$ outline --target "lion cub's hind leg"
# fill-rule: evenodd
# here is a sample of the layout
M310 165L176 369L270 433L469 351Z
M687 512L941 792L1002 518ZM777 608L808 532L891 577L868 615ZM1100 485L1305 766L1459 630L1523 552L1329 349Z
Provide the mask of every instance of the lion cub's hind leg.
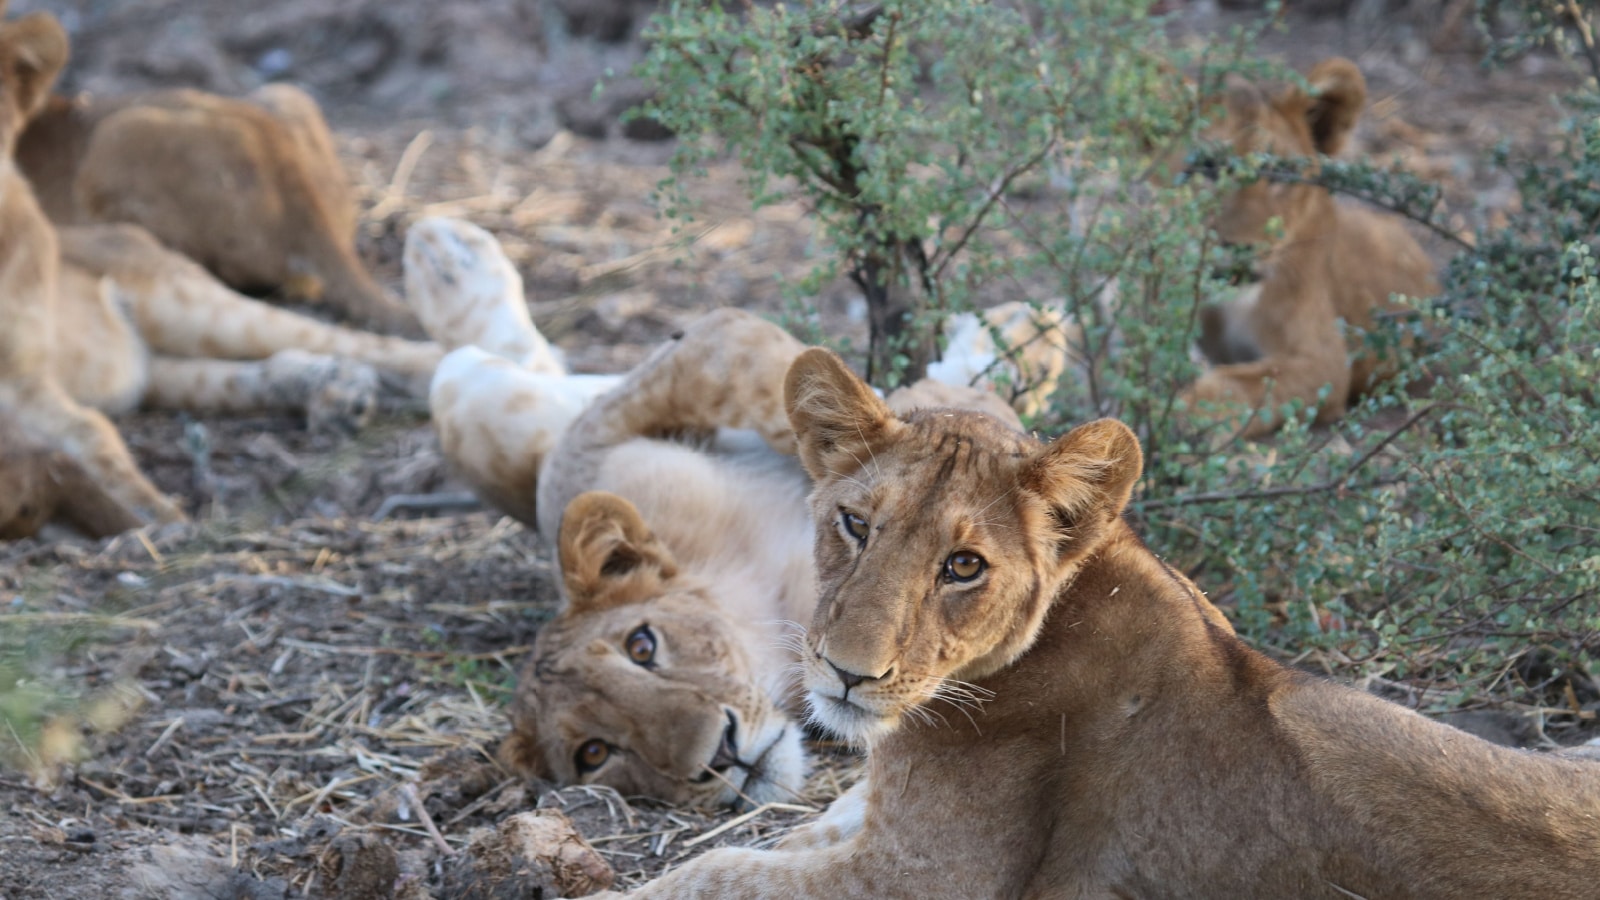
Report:
M1183 395L1186 407L1194 411L1207 404L1214 407L1209 413L1201 409L1200 415L1218 416L1240 430L1243 437L1252 439L1268 435L1283 423L1279 408L1292 401L1299 401L1307 409L1314 409L1316 423L1325 424L1342 418L1347 406L1349 370L1344 363L1342 342L1330 352L1293 357L1273 356L1254 362L1217 366L1205 372Z
M569 428L541 481L539 501L541 532L556 535L561 512L574 496L593 484L606 451L636 438L667 438L688 433L709 433L721 428L754 430L777 452L793 455L796 444L784 404L784 379L791 362L806 348L779 327L742 310L727 308L713 311L694 322L681 337L658 348L626 376L621 385L597 399Z
M165 248L142 228L124 224L61 228L62 258L68 265L114 280L119 301L154 355L169 357L259 361L288 350L343 357L412 379L411 391L419 397L443 354L441 347L337 326L260 302L234 292L196 263Z
M965 312L949 317L943 328L947 343L941 359L928 364L925 378L954 387L972 386L1007 395L1007 402L1021 415L1035 417L1048 405L1069 365L1082 370L1083 330L1077 320L1063 309L1046 306L1037 307L1021 301L1009 301L977 313Z
M564 374L564 362L530 320L521 277L491 233L467 222L445 218L428 218L414 224L406 236L403 260L406 299L429 335L448 350L473 345L537 373Z
M121 296L112 281L64 261L59 273L57 296L57 321L52 342L51 369L57 382L79 403L113 416L135 409L143 395L148 376L148 349L120 305Z
M312 431L354 434L367 424L376 406L380 383L377 371L359 361L287 349L263 361L244 362L153 357L145 401L148 406L201 412L245 412L263 410L303 411Z
M88 220L142 224L168 245L239 289L280 291L292 298L326 303L384 331L412 332L417 326L410 310L380 289L361 265L354 248L355 205L320 116L283 118L282 110L314 104L306 97L290 99L291 88L280 88L253 102L188 91L161 92L113 110L95 125L74 180L74 195Z

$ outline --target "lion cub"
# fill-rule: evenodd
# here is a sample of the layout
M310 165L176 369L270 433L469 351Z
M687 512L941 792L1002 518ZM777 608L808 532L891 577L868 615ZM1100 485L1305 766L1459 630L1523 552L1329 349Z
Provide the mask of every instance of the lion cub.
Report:
M1224 241L1260 247L1259 283L1247 289L1236 302L1202 311L1200 347L1212 365L1184 394L1190 408L1207 401L1227 410L1247 438L1268 434L1282 424L1279 407L1294 399L1315 410L1317 423L1333 422L1374 385L1397 374L1397 348L1378 349L1367 336L1380 313L1399 309L1390 296L1429 297L1438 292L1430 259L1394 216L1336 201L1325 187L1261 180L1243 187L1225 199L1212 227ZM1221 116L1204 137L1241 155L1262 152L1288 157L1334 156L1342 149L1367 98L1365 80L1354 63L1340 57L1319 62L1306 76L1311 92L1292 86L1273 93L1236 77L1229 78L1221 104ZM1274 218L1283 224L1281 237L1271 237L1267 229Z
M581 403L547 375L513 384L493 378L486 387L514 387L519 415L527 415L530 436L560 434L538 477L537 502L518 501L537 517L539 532L556 543L564 607L555 619L541 628L512 705L512 730L500 757L519 770L566 783L599 783L630 793L701 807L792 799L803 783L806 769L793 673L802 621L810 618L817 599L806 496L811 483L794 456L794 437L783 407L783 375L804 347L778 327L739 310L723 309L701 318L572 418ZM989 409L1015 424L1017 418L999 397L973 389L926 382L891 397L896 406L963 405ZM532 428L539 414L553 424L546 430ZM447 448L454 438L441 426Z
M42 12L0 23L0 488L8 495L0 505L0 536L24 536L53 516L67 518L92 535L110 534L144 522L181 520L182 512L141 475L116 429L102 414L75 401L54 376L53 336L59 333L55 313L59 268L57 238L11 158L18 131L44 101L67 56L67 37L55 19ZM6 5L0 0L0 18Z
M320 110L308 94L290 85L270 84L241 99L182 89L118 97L52 97L17 140L17 164L34 186L46 215L58 226L127 222L145 228L166 246L199 263L236 290L279 293L292 299L326 303L367 326L390 332L417 333L417 321L408 308L384 292L364 269L354 249L358 206Z
M794 360L784 395L803 464L814 480L810 501L820 598L800 655L804 686L815 722L870 748L868 780L776 851L719 848L629 895L668 898L923 897L1224 898L1594 898L1600 885L1600 766L1501 748L1360 692L1287 669L1246 647L1195 586L1148 550L1121 517L1143 463L1134 433L1113 419L1091 422L1046 445L982 415L945 409L896 416L830 352L813 348Z

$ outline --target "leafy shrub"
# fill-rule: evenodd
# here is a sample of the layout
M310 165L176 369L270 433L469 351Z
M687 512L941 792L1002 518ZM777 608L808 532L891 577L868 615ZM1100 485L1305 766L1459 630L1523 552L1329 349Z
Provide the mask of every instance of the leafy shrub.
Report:
M1134 508L1155 545L1200 579L1252 640L1279 654L1341 672L1447 689L1446 703L1495 694L1558 708L1552 722L1569 725L1600 694L1591 659L1600 640L1600 370L1600 281L1593 244L1600 219L1600 92L1592 85L1568 103L1575 116L1565 149L1522 170L1522 208L1508 229L1477 234L1447 267L1442 297L1417 303L1414 327L1426 339L1405 380L1376 393L1332 430L1292 423L1267 443L1243 444L1197 430L1174 411L1175 394L1197 371L1189 353L1200 306L1228 296L1222 257L1204 227L1212 189L1172 176L1199 118L1185 72L1210 85L1227 69L1266 70L1246 57L1253 34L1245 29L1208 47L1173 44L1144 0L1047 0L1019 5L958 0L888 0L863 13L833 2L740 7L681 1L653 22L644 73L663 87L650 113L682 136L668 215L688 215L687 177L724 152L743 163L756 206L797 195L812 207L827 254L792 294L802 299L844 272L862 289L871 311L868 378L889 388L937 355L937 323L951 312L1008 298L1064 307L1082 327L1079 369L1039 427L1049 432L1094 415L1118 415L1140 431L1149 470ZM1440 230L1437 189L1363 164L1323 164L1312 177ZM1539 27L1515 31L1517 41L1571 34L1540 0L1512 10ZM1293 161L1255 160L1234 168L1233 179L1305 177ZM1508 1L1485 15L1506 17Z

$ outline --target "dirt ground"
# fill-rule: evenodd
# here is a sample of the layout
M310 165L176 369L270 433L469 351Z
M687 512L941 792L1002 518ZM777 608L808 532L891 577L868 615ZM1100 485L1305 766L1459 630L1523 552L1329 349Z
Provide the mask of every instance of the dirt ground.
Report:
M185 499L195 524L92 543L66 538L0 545L0 663L19 659L42 685L69 688L67 699L41 691L46 757L56 747L70 764L0 769L0 898L364 896L336 861L341 838L370 833L394 850L402 896L440 896L445 853L510 813L537 806L564 809L628 885L711 846L764 842L826 803L856 776L849 757L829 756L805 799L742 819L636 803L596 790L553 791L508 777L491 760L516 666L556 600L548 552L524 527L479 507L371 518L390 496L460 490L417 403L397 400L379 424L354 439L317 436L282 416L192 420L145 414L121 422L134 453L161 488ZM579 371L619 371L702 311L729 304L770 312L782 308L778 279L803 273L816 250L804 207L795 202L750 213L733 166L715 166L698 191L704 211L681 232L656 217L651 201L671 144L631 139L590 88L605 70L626 71L638 44L601 40L635 26L561 14L644 5L506 0L460 3L299 0L270 4L192 0L12 2L13 12L45 7L63 16L76 45L68 87L109 92L181 84L237 93L279 76L307 84L324 102L368 211L360 248L383 282L399 291L399 250L407 226L425 215L458 215L494 231L524 275L534 320ZM1440 25L1295 19L1266 48L1302 66L1334 52L1355 57L1370 78L1373 99L1353 150L1390 158L1444 184L1459 227L1493 218L1516 199L1481 159L1500 140L1537 154L1553 133L1552 96L1574 82L1557 61L1534 57L1489 74ZM830 330L865 337L864 317L843 283L816 299ZM1200 34L1227 22L1214 8L1191 4L1177 28ZM1531 737L1514 716L1467 723L1508 742Z

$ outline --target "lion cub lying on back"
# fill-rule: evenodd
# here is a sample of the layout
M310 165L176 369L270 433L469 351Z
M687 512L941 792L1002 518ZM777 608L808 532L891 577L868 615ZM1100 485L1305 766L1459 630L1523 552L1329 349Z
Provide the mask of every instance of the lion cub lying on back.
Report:
M793 799L806 773L792 672L797 657L799 622L810 618L817 599L805 495L811 484L793 457L794 439L783 409L783 376L803 346L778 327L739 310L723 309L699 319L679 338L661 347L566 426L559 395L525 394L531 409L543 409L566 427L539 476L537 510L540 534L557 542L564 609L541 629L519 683L501 756L516 769L567 783L599 783L631 794L702 806ZM965 404L1017 421L1010 408L992 394L924 381L890 399L903 408Z
M1212 228L1227 242L1260 246L1259 283L1247 289L1236 303L1203 310L1200 348L1213 366L1185 393L1190 406L1209 401L1244 417L1243 436L1260 437L1283 423L1277 411L1285 402L1300 400L1320 424L1339 420L1352 402L1398 372L1398 348L1379 349L1367 335L1382 312L1397 310L1393 293L1422 299L1438 292L1430 259L1395 217L1336 200L1325 187L1264 181L1246 185L1225 200ZM1293 86L1272 93L1234 76L1226 85L1221 116L1204 137L1242 155L1264 152L1286 157L1333 156L1342 149L1366 101L1366 83L1358 68L1348 60L1333 57L1318 64L1307 75L1312 93ZM1271 239L1267 227L1274 218L1282 222L1282 237Z
M787 376L785 398L803 464L815 481L810 497L820 598L802 653L803 682L815 721L851 741L871 745L868 779L776 851L719 848L629 895L668 898L916 897L1237 898L1594 898L1600 890L1600 766L1500 748L1365 694L1287 669L1246 647L1193 584L1152 555L1121 517L1143 463L1136 436L1118 421L1097 420L1045 445L982 415L935 409L898 418L829 351L813 349L798 357ZM987 702L970 719L940 689L965 683Z

